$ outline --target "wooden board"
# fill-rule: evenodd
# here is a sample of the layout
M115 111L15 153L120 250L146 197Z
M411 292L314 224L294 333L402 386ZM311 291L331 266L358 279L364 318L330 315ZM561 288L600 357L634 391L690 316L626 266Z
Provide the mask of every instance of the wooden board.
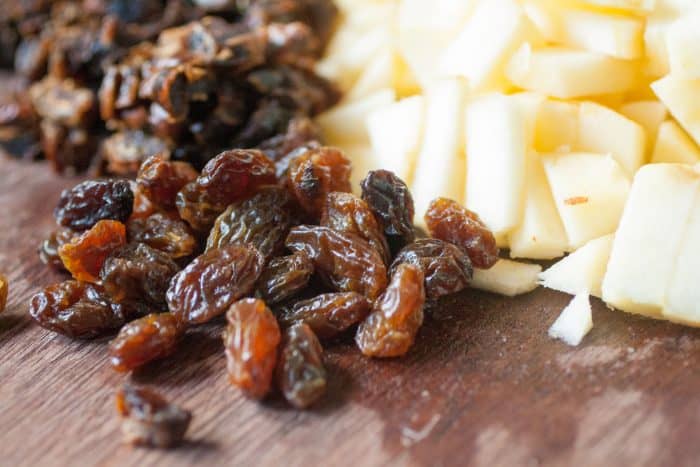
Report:
M328 351L330 387L326 398L312 410L299 413L275 398L262 404L245 400L227 383L219 328L215 324L192 331L176 356L148 366L130 377L134 382L157 385L166 395L195 412L187 445L168 452L122 446L113 400L115 389L127 378L112 371L106 364L105 340L77 343L34 326L27 314L28 299L39 287L61 279L40 264L34 250L52 226L51 212L60 190L76 181L56 178L40 165L29 166L0 160L0 268L9 274L11 285L9 308L0 318L0 465L141 465L239 465L416 466L577 465L596 466L697 465L700 458L700 371L700 331L635 317L608 310L598 302L594 311L594 328L577 350L548 338L545 331L570 298L544 289L514 300L472 291L445 300L425 324L410 355L402 359L378 361L361 357L348 339Z

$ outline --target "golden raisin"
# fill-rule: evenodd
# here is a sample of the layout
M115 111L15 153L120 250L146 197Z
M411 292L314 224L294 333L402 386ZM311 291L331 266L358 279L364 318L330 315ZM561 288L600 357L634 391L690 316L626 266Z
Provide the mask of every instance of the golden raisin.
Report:
M126 244L126 228L120 221L103 220L96 223L91 229L59 248L59 255L65 267L76 280L94 283L99 281L99 273L106 259L114 252Z
M151 314L139 319L130 322L123 326L118 334L109 344L110 363L115 370L122 372L132 370L150 361L166 357L174 352L184 332L184 328L172 313L162 313L160 314Z
M320 398L325 393L327 384L326 370L323 364L323 349L318 339L311 328L307 324L299 323L285 330L282 340L276 374L277 385L287 401L295 407L301 409L308 407Z

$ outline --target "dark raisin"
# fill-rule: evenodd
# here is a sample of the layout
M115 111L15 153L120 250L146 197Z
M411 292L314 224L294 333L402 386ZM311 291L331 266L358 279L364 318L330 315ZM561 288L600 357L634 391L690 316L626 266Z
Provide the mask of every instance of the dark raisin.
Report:
M277 385L287 401L295 407L301 409L308 407L322 397L326 390L327 382L326 370L323 364L323 349L318 339L311 328L307 324L300 323L286 329L282 337L281 349L278 360L276 374Z
M275 258L269 261L262 273L258 281L256 289L258 293L270 306L284 301L291 298L307 287L314 271L314 266L312 261L304 252L299 252L292 255Z
M139 319L130 322L123 326L118 334L109 344L110 363L115 370L122 372L130 371L150 361L167 357L174 352L184 332L184 327L171 313L161 313L159 314L151 314Z
M72 239L70 243L63 244L58 250L60 258L63 264L76 280L94 283L98 281L99 272L108 256L126 244L126 228L120 221L102 220L95 224L92 228L81 235Z
M274 316L262 300L254 299L244 299L233 304L226 314L228 324L223 333L224 346L227 359L227 368L230 382L241 389L246 396L257 399L261 399L269 392L277 357L278 348L281 338L280 330Z
M426 297L430 299L436 299L446 295L456 293L468 287L472 277L473 270L469 256L457 246L438 239L419 239L403 248L395 258L391 268L392 273L403 263L415 265L421 269L425 278Z
M40 259L43 263L61 271L66 271L59 255L59 249L64 245L71 242L74 238L80 235L80 233L75 232L70 229L59 227L51 233L47 239L42 242L39 248L39 255Z
M122 180L98 180L94 181L87 181L79 184L70 190L63 190L58 205L54 211L54 216L59 224L77 231L88 230L100 220L114 220L122 222L126 222L131 214L134 198L129 182Z
M185 185L195 180L198 175L197 171L188 163L176 161L170 161L161 154L156 154L144 161L139 170L136 182L141 192L145 196L155 205L164 210L169 211L174 210L176 206L175 202L177 194Z
M202 323L224 313L236 300L251 293L263 267L263 258L253 247L242 245L232 245L219 249L212 249L197 258L184 269L173 277L167 292L168 309L183 323Z
M180 220L172 218L162 213L156 213L144 218L132 218L127 224L127 235L129 242L134 242L143 243L170 256L175 259L190 256L197 250L198 243L196 238L187 224Z
M128 444L142 445L159 448L167 448L176 446L181 442L189 426L192 417L190 412L170 403L160 395L148 389L127 385L117 393L116 400L117 411L122 420L121 428L124 439Z
M313 260L316 270L326 282L339 291L353 291L365 295L370 301L374 301L384 290L387 284L387 271L381 256L365 239L353 234L338 232L326 227L316 226L299 226L292 229L286 241L286 247L295 252L304 252Z
M332 338L365 319L370 310L370 304L363 295L353 292L335 293L323 294L313 298L299 301L290 307L283 310L278 316L280 324L284 326L290 326L296 323L306 323L322 339Z
M499 252L494 235L477 215L454 201L446 198L439 198L432 201L425 215L425 220L431 236L455 244L467 253L473 265L478 268L489 269L499 260Z
M414 342L416 334L423 322L423 307L425 302L424 279L422 272L417 266L403 264L398 266L392 277L391 282L382 296L374 305L371 313L364 322L360 324L356 337L356 341L362 353L367 356L376 357L396 357L406 354Z
M412 242L415 237L413 221L414 217L414 203L410 191L405 183L390 171L382 170L370 171L366 178L361 182L362 198L369 206L375 215L386 236L391 249L394 254L404 246Z

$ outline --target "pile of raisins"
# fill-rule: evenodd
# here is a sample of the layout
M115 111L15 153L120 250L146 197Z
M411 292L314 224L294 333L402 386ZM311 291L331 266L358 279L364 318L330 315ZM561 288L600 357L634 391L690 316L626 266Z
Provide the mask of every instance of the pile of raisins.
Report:
M490 268L499 258L494 236L475 214L449 199L435 199L424 218L432 238L416 238L413 200L405 183L389 171L371 171L361 184L361 197L351 193L350 162L340 150L312 145L294 151L280 163L256 148L223 151L197 172L192 166L155 155L144 162L134 182L117 179L86 181L63 193L55 211L57 226L40 248L40 257L46 264L72 274L72 278L44 289L32 298L29 312L39 325L72 338L89 338L118 332L109 345L109 362L116 371L128 372L156 359L172 358L188 329L206 323L221 323L229 381L251 399L262 399L275 390L294 407L307 408L323 397L329 377L323 363L324 347L353 332L358 349L368 357L400 357L410 350L423 323L426 304L468 288L474 268ZM147 390L128 387L119 392L118 404L129 441L170 447L184 434L190 415Z

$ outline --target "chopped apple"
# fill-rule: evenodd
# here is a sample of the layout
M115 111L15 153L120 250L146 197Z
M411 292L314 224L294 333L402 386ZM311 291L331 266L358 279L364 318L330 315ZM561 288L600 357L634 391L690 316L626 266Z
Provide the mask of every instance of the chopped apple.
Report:
M543 102L539 113L536 127L534 147L539 153L564 152L570 152L576 148L578 144L579 114L579 105L576 103L548 99Z
M385 107L395 101L395 92L391 89L385 89L374 93L362 99L336 107L318 116L316 120L322 132L327 143L332 145L355 144L369 144L369 137L366 125L367 116L375 110Z
M571 302L567 305L548 331L548 335L552 338L561 340L571 346L578 346L586 335L593 327L592 314L589 297L587 293L583 292L576 295Z
M664 20L662 21L654 21L648 23L644 33L645 53L645 60L644 69L646 74L653 78L659 78L669 73L670 69L669 58L666 39L668 30L672 22Z
M367 125L372 146L378 166L392 171L409 185L412 181L413 171L416 159L423 137L425 114L425 100L423 96L417 95L397 102L376 110L368 116Z
M543 161L545 169L558 211L566 231L570 249L574 250L591 240L616 231L629 192L630 184L629 179L616 161L609 155L578 153L569 154L544 156Z
M652 88L661 101L667 106L670 112L678 122L699 145L700 143L700 107L696 105L696 98L700 93L700 80L690 80L670 75L662 79L653 83Z
M558 47L548 47L533 50L531 44L524 44L515 54L508 65L506 73L511 82L522 89L539 92L549 96L565 99L626 92L634 88L638 81L638 66L636 62L617 59L597 53Z
M700 177L692 167L679 164L654 164L642 167L635 177L613 244L611 255L602 287L603 300L609 304L624 311L660 318L672 276L681 252L683 240L700 187Z
M665 106L660 102L656 100L641 100L626 103L619 108L619 112L626 117L642 126L646 130L647 138L647 152L649 152L654 146L659 129L661 125L668 117L668 112Z
M646 14L652 11L656 7L657 0L580 0L581 3L588 5L602 7L606 7L637 14Z
M393 50L388 47L378 53L366 66L351 89L344 95L343 100L349 102L357 100L382 90L393 87L394 72L393 67L394 63Z
M465 121L467 160L466 183L466 207L477 213L495 234L507 233L519 224L522 216L525 175L527 136L527 123L519 101L515 98L499 94L492 94L477 99L468 104Z
M663 123L659 129L657 139L652 156L651 163L676 163L695 164L700 162L700 150L695 143L675 121L670 120Z
M369 171L386 168L378 162L372 147L360 144L358 145L344 145L343 150L346 155L352 162L351 185L354 193L360 194L360 183L366 176Z
M698 53L698 43L700 43L700 18L696 15L688 15L674 23L669 29L666 38L669 61L671 73L675 76L688 79L700 79L700 57Z
M541 285L548 288L574 295L581 293L589 293L593 296L601 298L602 294L602 283L611 252L614 234L610 234L603 237L592 240L568 256L541 273L539 277Z
M538 287L537 278L542 269L540 265L517 262L505 259L501 259L489 270L475 269L471 285L474 288L506 296L513 297L531 292Z

